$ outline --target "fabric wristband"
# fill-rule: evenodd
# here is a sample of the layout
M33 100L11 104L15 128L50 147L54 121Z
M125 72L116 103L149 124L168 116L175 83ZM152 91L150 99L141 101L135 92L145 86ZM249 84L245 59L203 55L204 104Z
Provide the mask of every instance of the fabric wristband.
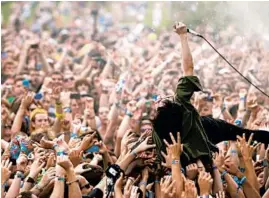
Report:
M126 113L125 114L130 117L133 117L133 114L127 110L126 109Z
M172 164L180 164L180 160L172 160Z
M21 171L17 171L16 174L17 177L23 180L24 178L24 173Z
M138 184L141 185L145 185L146 187L147 183L147 182L142 181Z
M225 170L224 170L221 175L222 178L224 178L224 177L228 172Z
M58 182L59 181L61 181L65 182L65 178L63 177L57 177Z
M67 155L68 154L64 151L59 151L58 153L57 151L57 156Z

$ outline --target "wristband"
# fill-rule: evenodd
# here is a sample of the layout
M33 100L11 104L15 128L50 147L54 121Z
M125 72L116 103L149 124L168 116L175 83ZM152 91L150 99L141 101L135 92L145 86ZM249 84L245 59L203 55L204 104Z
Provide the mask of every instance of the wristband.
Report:
M32 177L28 177L26 181L26 182L34 184L35 182L35 181Z
M130 153L133 155L136 157L137 157L137 154L134 150Z
M56 102L55 105L57 107L61 107L62 105L62 103L60 102Z
M127 110L126 109L126 113L125 114L131 118L133 115L132 113Z
M71 138L78 138L78 135L75 133L71 133Z
M155 180L154 183L160 183L160 181L159 180Z
M42 187L38 184L37 185L36 183L35 188L40 191L42 190Z
M74 180L69 182L66 182L67 185L70 185L74 183L80 181L77 179Z
M221 175L222 178L224 178L224 177L228 172L225 170L224 170Z
M237 153L237 151L236 150L232 150L229 152L233 155L236 155Z
M180 160L172 160L172 164L180 164Z
M246 176L242 177L242 179L237 183L238 185L237 190L237 194L239 190L246 181L246 177L244 177Z
M64 151L59 151L58 153L57 151L57 156L67 155L68 154Z
M262 163L264 167L268 167L268 160L264 159L262 162Z
M16 174L17 177L23 180L24 178L24 173L21 171L17 171Z
M243 127L242 124L242 120L238 119L237 118L234 122L235 125L239 127Z
M240 101L246 101L246 97L240 97Z
M62 114L60 114L56 112L55 114L56 118L62 119L63 117L64 119L64 114L60 113Z
M63 177L57 177L58 182L59 181L61 181L65 182L65 178Z
M212 168L214 170L218 169L216 165L213 165Z
M2 188L4 188L5 189L8 185L6 181L3 185L2 183Z
M139 183L139 187L141 185L145 185L146 187L147 183L147 182L142 181Z
M58 144L54 144L53 147L54 151L56 148L57 146L58 148Z
M241 168L239 167L240 172L244 173L245 172L245 168Z

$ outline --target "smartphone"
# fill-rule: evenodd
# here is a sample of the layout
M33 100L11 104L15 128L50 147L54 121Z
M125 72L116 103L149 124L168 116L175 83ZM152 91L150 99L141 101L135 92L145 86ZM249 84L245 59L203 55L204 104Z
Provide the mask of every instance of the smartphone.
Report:
M94 145L88 149L84 152L89 153L99 152L100 148L98 147L100 146Z
M26 79L22 81L23 86L28 89L30 88L30 81Z
M34 98L35 100L39 100L43 98L43 97L42 93L39 93L35 94Z

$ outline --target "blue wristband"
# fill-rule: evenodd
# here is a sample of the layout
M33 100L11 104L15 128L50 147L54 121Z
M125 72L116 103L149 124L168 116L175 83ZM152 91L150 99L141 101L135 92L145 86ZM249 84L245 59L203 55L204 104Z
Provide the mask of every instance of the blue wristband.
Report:
M172 160L172 164L180 164L180 160Z
M64 151L59 151L58 153L57 151L57 156L67 155L68 154Z
M130 117L134 116L133 115L132 113L127 110L126 111L126 115Z

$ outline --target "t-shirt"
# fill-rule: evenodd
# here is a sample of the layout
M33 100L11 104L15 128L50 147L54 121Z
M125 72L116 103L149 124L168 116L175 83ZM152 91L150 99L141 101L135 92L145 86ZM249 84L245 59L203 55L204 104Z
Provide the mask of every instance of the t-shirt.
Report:
M180 115L179 122L181 122L181 131L179 131L181 136L181 142L183 145L183 152L180 159L186 162L193 161L198 158L205 157L209 160L212 158L211 151L219 151L208 139L201 122L200 115L192 104L190 100L192 96L195 91L201 91L202 89L199 79L195 76L186 76L179 79L176 91L174 102L178 104ZM160 149L156 148L159 150L163 149L162 139L170 140L169 134L159 133L157 138L153 137L155 142ZM176 132L173 132L174 137L176 138ZM160 147L160 143L162 144Z

